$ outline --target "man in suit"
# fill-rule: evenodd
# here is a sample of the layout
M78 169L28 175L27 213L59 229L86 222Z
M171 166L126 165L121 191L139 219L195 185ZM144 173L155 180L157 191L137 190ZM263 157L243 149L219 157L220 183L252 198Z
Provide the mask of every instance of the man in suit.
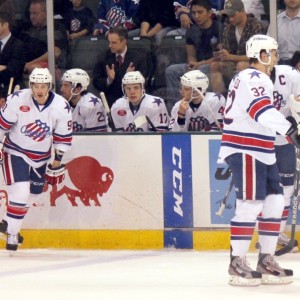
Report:
M7 94L11 76L14 78L14 84L22 84L23 69L24 69L26 58L26 53L24 44L19 40L12 35L10 29L12 21L11 15L5 12L0 12L0 89L3 90L3 94Z
M149 71L145 62L145 56L141 52L139 53L127 48L128 30L121 26L110 28L107 36L109 44L109 49L104 60L98 62L95 67L93 73L93 84L96 89L105 93L106 95L109 106L111 107L115 100L123 96L122 85L122 79L127 72L132 71L140 71L146 79Z

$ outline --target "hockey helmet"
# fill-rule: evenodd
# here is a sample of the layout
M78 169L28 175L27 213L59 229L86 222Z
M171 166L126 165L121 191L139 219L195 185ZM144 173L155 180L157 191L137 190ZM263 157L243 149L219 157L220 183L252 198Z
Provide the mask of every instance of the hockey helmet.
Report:
M145 83L145 79L142 74L138 71L130 71L132 72L127 72L124 76L122 80L122 83L123 85L128 84L133 84L138 83L142 84L143 87Z
M182 86L186 86L194 88L200 88L203 94L204 93L205 93L209 85L209 81L207 76L199 70L193 70L186 73L180 78L181 80L181 84Z
M29 83L47 83L52 84L52 76L47 68L35 68L32 72L29 77Z
M90 78L86 71L83 70L78 68L74 68L74 69L67 70L63 75L61 80L62 82L65 81L71 82L73 90L74 89L76 88L78 84L81 84L82 88L82 91L85 91L89 85L90 83Z
M127 98L124 86L128 84L141 84L142 92L141 98L145 94L145 90L144 87L145 83L145 79L142 74L138 71L130 71L132 72L127 72L124 76L122 80L122 90L125 98Z
M258 35L254 35L247 41L246 46L246 54L248 58L255 58L259 60L260 62L260 54L262 50L265 50L266 54L270 57L271 50L276 50L278 49L278 45L277 41L273 38L269 36L265 35L257 34Z

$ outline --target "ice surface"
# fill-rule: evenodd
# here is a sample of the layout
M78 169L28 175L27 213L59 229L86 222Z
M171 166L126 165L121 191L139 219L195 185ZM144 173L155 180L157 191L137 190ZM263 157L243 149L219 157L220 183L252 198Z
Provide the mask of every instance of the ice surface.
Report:
M171 300L217 299L224 300L281 299L300 299L300 254L289 254L279 257L278 262L284 267L294 269L294 281L291 285L248 287L232 287L227 284L228 277L227 272L229 257L228 252L209 252L170 250L154 251L98 251L56 250L33 249L27 250L20 249L11 258L6 250L0 250L0 292L1 300L87 300L91 299L110 300L158 300L162 299ZM252 267L256 266L257 253L251 253L248 258Z

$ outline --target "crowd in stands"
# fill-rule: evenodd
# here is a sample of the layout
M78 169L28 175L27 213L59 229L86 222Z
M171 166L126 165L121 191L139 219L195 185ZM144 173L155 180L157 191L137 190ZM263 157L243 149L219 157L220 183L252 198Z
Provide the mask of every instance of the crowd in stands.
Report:
M65 70L78 67L68 64L71 43L81 39L101 39L107 41L106 54L98 59L92 70L86 70L91 78L90 88L94 93L105 92L110 108L117 99L124 97L122 81L127 72L139 71L145 79L145 86L150 93L165 100L169 114L182 95L180 89L182 76L188 71L199 70L209 78L208 91L226 96L228 84L235 73L248 67L248 60L245 54L245 43L253 34L268 34L269 18L269 1L257 0L137 0L54 0L54 52L56 67L55 79L59 82ZM14 85L26 86L26 80L35 67L48 67L47 24L46 0L24 0L20 6L13 0L0 0L0 99L10 93L9 88L10 78L14 77ZM299 69L300 33L300 0L277 0L278 17L277 15L280 64L290 64ZM182 39L184 46L180 50L186 54L186 61L174 61L159 62L155 54L162 46L162 42L170 37ZM128 39L150 39L152 52L151 65L145 63L148 59L141 49L131 49L128 45ZM162 89L156 91L153 78L158 64L165 74L165 82ZM169 53L179 50L167 44ZM96 52L93 57L99 57Z

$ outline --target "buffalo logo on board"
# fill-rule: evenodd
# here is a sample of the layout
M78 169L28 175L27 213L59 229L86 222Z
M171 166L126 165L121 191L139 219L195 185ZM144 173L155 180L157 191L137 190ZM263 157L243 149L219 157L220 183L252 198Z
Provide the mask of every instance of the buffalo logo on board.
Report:
M52 189L50 193L50 206L56 206L56 201L61 197L65 195L70 202L72 206L78 206L77 199L78 199L86 206L91 206L93 201L93 206L101 206L98 196L102 197L104 193L107 193L113 181L114 177L113 171L109 168L101 165L95 158L87 156L82 156L74 159L67 163L65 167L70 181L74 187L74 188L67 185L67 180L63 181L62 185L65 185L59 190L57 185L52 186ZM51 186L46 184L45 191Z

